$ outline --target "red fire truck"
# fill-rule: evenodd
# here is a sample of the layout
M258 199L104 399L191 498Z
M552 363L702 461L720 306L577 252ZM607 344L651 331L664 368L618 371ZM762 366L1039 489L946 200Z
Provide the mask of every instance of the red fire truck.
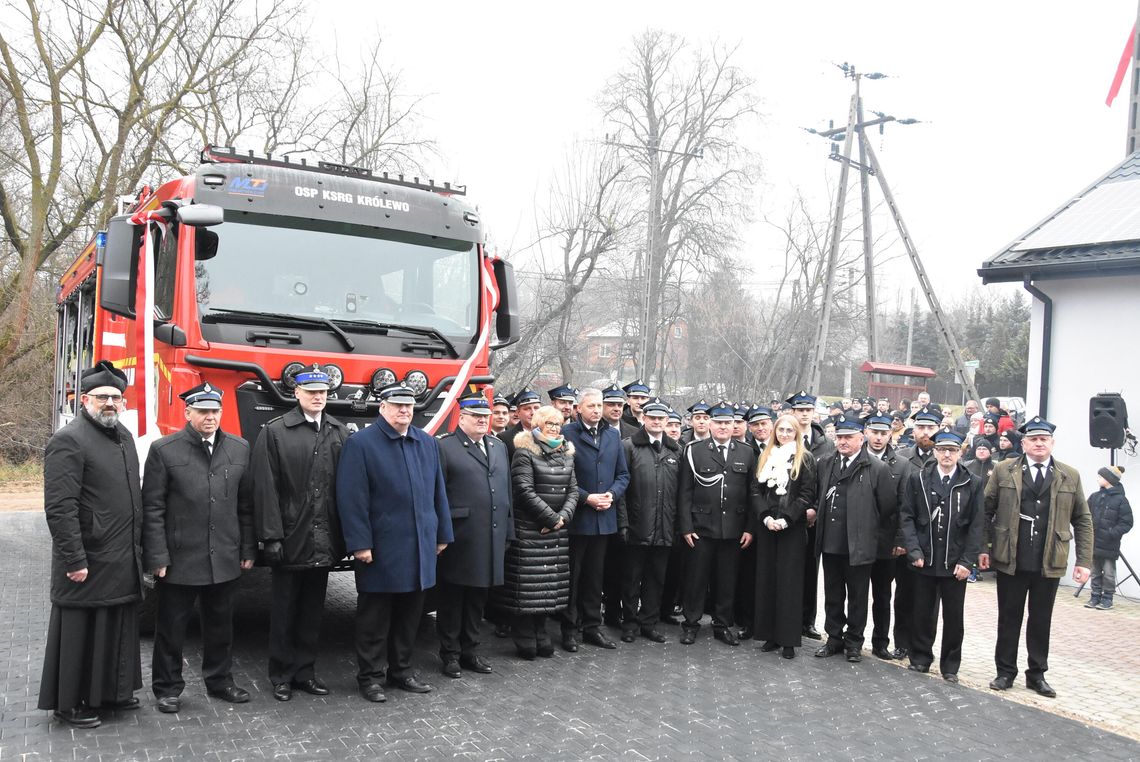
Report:
M197 172L141 191L136 201L97 235L60 279L53 425L62 427L74 414L78 372L105 358L128 373L128 410L122 420L146 443L185 426L179 393L205 381L225 391L224 427L254 442L263 424L293 406L293 374L318 363L332 378L327 410L353 428L368 425L378 413L377 391L401 379L417 393L416 423L433 432L450 421L458 393L491 384L489 351L518 340L514 276L510 264L486 253L479 215L463 198L465 189L348 166L241 154L230 148L205 148Z

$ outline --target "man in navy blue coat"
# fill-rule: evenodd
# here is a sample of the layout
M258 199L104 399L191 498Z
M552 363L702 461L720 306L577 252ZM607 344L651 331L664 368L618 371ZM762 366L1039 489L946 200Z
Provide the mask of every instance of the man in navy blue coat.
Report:
M420 682L411 669L411 658L426 591L436 584L436 557L454 538L437 441L411 424L415 399L412 390L400 383L381 390L380 416L375 423L345 440L337 472L337 504L347 550L355 557L358 597L355 632L359 687L364 698L377 703L386 700L380 681L385 675L383 664L387 657L387 683L413 693L428 693L432 687Z
M629 474L620 436L614 428L600 425L603 411L602 394L598 389L585 389L579 403L579 419L563 427L563 436L575 446L574 461L579 493L579 508L570 524L571 578L570 602L562 624L562 646L566 651L576 652L578 633L587 642L602 648L615 648L616 644L601 631L601 598L606 550L610 537L617 534L617 504L628 486Z

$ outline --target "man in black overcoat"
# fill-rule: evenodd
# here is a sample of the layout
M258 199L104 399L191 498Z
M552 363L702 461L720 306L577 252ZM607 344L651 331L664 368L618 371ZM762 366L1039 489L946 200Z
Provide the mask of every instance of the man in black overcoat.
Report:
M490 587L503 584L505 547L513 534L510 467L504 442L488 433L491 410L483 394L472 393L459 400L459 419L457 431L439 438L439 450L455 539L437 558L437 624L443 675L453 678L461 677L461 668L485 675L493 669L478 653L481 620Z
M44 453L44 506L52 543L50 591L52 605L38 703L40 709L55 710L55 717L75 727L92 728L100 725L99 709L135 709L140 703L132 693L142 686L137 611L141 588L142 561L141 556L142 499L139 488L139 462L132 434L117 420L124 406L125 374L104 360L82 374L80 381L81 405L75 418L51 437Z
M272 567L272 576L268 673L276 700L291 700L293 687L320 697L330 692L314 671L330 568L346 555L336 502L335 480L340 451L350 433L342 423L325 412L330 377L317 365L295 375L297 407L267 423L257 440L253 455L255 526L265 562Z
M249 692L235 685L232 674L233 592L242 570L251 569L256 555L249 446L245 439L221 430L222 391L206 383L184 392L186 427L153 443L145 464L143 487L144 522L143 553L145 567L154 572L158 601L152 669L152 687L159 711L172 714L180 710L180 697L185 685L182 675L183 651L187 627L198 601L202 636L202 673L208 695L232 703L248 702Z
M871 569L877 554L880 526L889 522L897 509L897 488L886 466L863 449L863 423L856 418L845 416L836 422L836 452L820 461L816 545L816 553L821 556L824 579L825 630L828 640L814 653L819 658L844 652L848 662L859 662L867 618L867 607Z

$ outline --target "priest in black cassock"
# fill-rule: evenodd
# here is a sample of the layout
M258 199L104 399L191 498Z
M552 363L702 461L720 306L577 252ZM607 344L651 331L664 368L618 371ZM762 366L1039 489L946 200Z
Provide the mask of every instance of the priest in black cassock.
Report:
M52 542L50 590L52 605L38 707L55 711L55 717L75 727L92 728L100 724L99 710L137 708L140 702L132 694L142 686L137 607L141 592L141 542L142 506L138 458L131 433L117 420L124 407L125 374L104 360L80 376L81 406L76 417L51 437L46 448L44 468L45 511Z

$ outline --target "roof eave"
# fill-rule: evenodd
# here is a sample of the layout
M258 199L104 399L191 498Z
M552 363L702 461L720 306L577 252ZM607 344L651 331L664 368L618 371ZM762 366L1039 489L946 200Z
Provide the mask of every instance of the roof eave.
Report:
M992 283L1021 282L1028 278L1035 280L1070 278L1104 277L1118 275L1140 273L1140 259L1097 262L1070 262L1025 264L1012 264L1001 266L984 266L976 270L984 285Z

